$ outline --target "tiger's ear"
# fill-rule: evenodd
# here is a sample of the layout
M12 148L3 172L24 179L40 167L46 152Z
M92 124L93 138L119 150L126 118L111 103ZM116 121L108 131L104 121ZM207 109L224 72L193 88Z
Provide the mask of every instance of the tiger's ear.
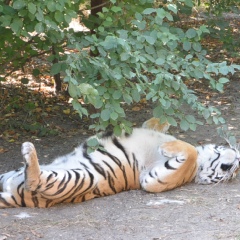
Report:
M163 123L160 123L160 118L156 118L155 117L151 118L143 123L142 126L144 128L150 129L164 133L166 133L168 130L170 126L170 125L167 121Z

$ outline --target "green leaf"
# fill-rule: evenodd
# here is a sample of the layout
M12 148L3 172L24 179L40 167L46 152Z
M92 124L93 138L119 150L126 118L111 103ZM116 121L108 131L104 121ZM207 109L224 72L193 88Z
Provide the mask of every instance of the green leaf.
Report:
M13 4L13 8L18 10L21 9L25 6L25 2L22 0L16 0L18 1L14 1Z
M91 147L95 147L99 145L98 139L95 137L93 137L87 140L87 146Z
M143 17L141 16L143 15L137 12L136 14L135 12L135 17L138 21L142 21Z
M56 11L56 2L52 1L48 1L47 3L47 7L50 12L52 12Z
M192 45L193 49L198 52L200 52L202 49L202 47L200 43L198 42L194 42Z
M163 8L159 8L155 11L157 12L157 16L161 18L162 19L166 17L166 12Z
M196 30L192 29L188 29L186 33L186 36L191 39L192 38L194 38L197 34Z
M131 93L132 95L132 97L135 102L139 102L141 97L140 96L140 95L137 89L133 89Z
M37 33L43 33L44 31L44 27L42 22L40 22L36 24L35 28L34 28Z
M150 44L153 45L155 43L156 39L156 38L149 36L145 36L146 41Z
M120 7L114 6L110 9L114 12L117 13L117 12L121 12L122 10L122 8Z
M191 8L194 6L193 3L193 1L191 0L184 0L184 2L186 5L187 6Z
M10 26L15 33L18 33L22 30L23 24L22 20L18 18L16 18L16 20L15 18Z
M119 115L115 112L113 112L110 114L110 118L114 120L117 120L118 116Z
M115 126L113 132L114 130L114 135L119 136L121 135L122 131L121 127L118 125Z
M149 46L145 46L145 50L148 54L152 54L151 55L155 53L155 49L154 46L150 46L152 45Z
M191 130L194 131L196 131L197 125L195 124L191 124L189 125Z
M219 68L219 72L224 75L227 75L229 71L229 67L228 66L224 66Z
M203 113L203 117L206 119L208 119L210 116L210 111L208 109L204 109Z
M122 95L122 92L119 90L115 90L112 96L113 96L113 98L117 100L118 99L120 99Z
M71 97L75 98L79 96L79 92L78 91L77 86L76 86L71 82L69 82L68 89L68 91Z
M94 101L94 106L96 109L100 109L103 105L103 103L102 99L98 98L97 97L95 103Z
M35 14L36 13L36 9L37 9L35 4L31 3L28 3L28 9L31 14Z
M64 21L64 14L63 16L62 12L58 11L56 11L54 15L55 19L56 19L56 21L60 23Z
M186 115L185 117L188 122L191 123L195 123L196 121L195 117L192 115Z
M224 84L230 81L229 80L229 79L223 77L218 80L219 82L220 83Z
M108 121L110 118L111 113L109 109L106 109L102 110L102 111L100 116L103 121Z
M21 83L26 84L28 84L29 83L29 79L27 78L22 78L21 81Z
M39 69L36 68L32 70L34 71L32 72L33 76L37 77L40 73L41 73Z
M189 124L186 120L182 119L180 123L180 128L185 131L187 131L189 128Z
M163 65L165 62L165 56L160 56L162 57L157 58L155 63L158 65Z
M177 126L177 122L176 121L173 117L167 116L167 120L169 124L176 127Z
M223 84L221 83L216 83L216 90L220 91L218 92L223 92Z
M148 15L153 13L157 11L153 8L146 8L143 12L143 14Z
M191 48L191 43L188 41L184 41L183 44L183 48L185 51L189 51Z
M42 22L43 20L44 22L44 17L42 9L38 7L38 9L35 15L38 21Z
M120 54L120 57L121 61L127 61L125 60L129 59L130 55L131 54L127 53L124 52Z
M177 12L178 10L176 5L174 4L168 4L167 7L169 10L176 14L177 14Z
M203 78L203 72L201 70L197 69L195 69L194 72L196 78L199 79Z
M52 75L54 75L61 72L62 68L61 70L62 64L60 63L56 63L52 65L50 73Z

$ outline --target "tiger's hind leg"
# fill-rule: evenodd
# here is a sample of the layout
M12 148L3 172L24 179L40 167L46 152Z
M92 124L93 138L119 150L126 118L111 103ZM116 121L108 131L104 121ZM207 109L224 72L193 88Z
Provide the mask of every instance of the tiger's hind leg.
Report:
M40 176L41 172L40 167L38 161L36 150L33 144L29 142L26 142L22 144L21 152L25 161L25 188L30 191L35 191L37 188L40 182Z
M178 140L165 143L159 148L159 159L155 162L153 166L149 167L140 174L140 183L143 189L149 192L160 192L168 190L173 189L186 183L191 181L195 176L197 168L197 152L195 148L191 145L185 142Z

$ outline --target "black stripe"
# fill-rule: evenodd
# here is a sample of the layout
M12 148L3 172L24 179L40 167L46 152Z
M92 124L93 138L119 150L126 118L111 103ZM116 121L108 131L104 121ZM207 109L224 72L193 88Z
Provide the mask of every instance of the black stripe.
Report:
M92 173L85 169L88 173L88 175L90 178L90 183L88 188L83 192L81 193L84 193L88 191L88 190L92 188L94 180L94 175Z
M127 177L124 165L122 165L121 161L116 157L109 153L109 152L101 150L101 149L96 150L102 153L102 154L107 156L115 162L121 170L122 171L125 182L125 188L124 188L125 190L128 189L128 184Z
M43 190L40 192L44 192L48 190L53 187L53 185L58 181L57 177L53 182L50 183L45 186L44 190Z
M72 202L74 202L74 199L81 197L81 195L83 196L82 198L83 200L81 201L85 201L84 195L92 188L94 179L94 175L92 173L85 169L88 173L88 175L90 179L90 183L88 187L83 191L80 194L78 193L77 192L85 185L85 175L81 181L81 182L78 186L78 184L79 183L75 181L76 185L69 191L68 192L67 194L72 191L73 188L76 187L76 189L71 193L72 194L61 201L63 202L74 197L71 201ZM79 182L80 177L80 173L76 171L83 171L80 169L73 169L75 170L71 170L76 174L76 178L77 180L77 177ZM75 196L76 192L77 194L77 196Z
M98 187L97 187L93 190L93 194L96 196L101 196L100 191Z
M150 170L149 175L151 178L155 178L152 174Z
M18 185L17 190L18 195L20 195L20 188L23 186L24 182L25 181L22 182Z
M75 185L76 187L80 178L80 176L79 172L78 172L74 170L72 170L75 174L76 178L75 181Z
M26 181L28 178L28 176L27 171L29 167L28 163L25 163L24 173L24 177Z
M66 188L68 184L72 178L72 176L70 172L68 171L66 171L68 176L67 175L68 178L66 182L65 182L63 187L60 189L54 194L51 195L54 196L55 196L63 192Z
M31 193L32 195L32 202L34 203L34 207L38 207L39 205L38 197L37 196L37 192L33 192Z
M122 145L117 139L115 136L113 139L113 142L117 148L118 146L119 150L120 148L121 150L124 154L130 166L131 166L130 160L129 159L128 154L127 154L125 149Z
M118 165L121 169L122 165L122 164L120 160L119 159L108 152L101 149L97 149L97 151L104 155L105 155L112 159L116 165Z
M52 173L47 177L46 182L48 183L51 178L52 178L54 174Z
M216 152L215 152L217 155L217 157L211 162L210 167L212 167L213 163L219 159L220 155L220 153Z
M177 169L171 166L170 167L169 161L166 161L164 165L167 169L173 170L177 170Z
M1 196L1 192L0 194L0 202L1 202L6 206L10 207L11 206L12 208L13 205L6 201L6 199Z
M21 205L22 207L26 207L25 199L24 194L25 189L23 187L22 189L20 197L21 195Z
M60 188L63 184L64 183L66 178L66 173L63 178L59 184L57 188L60 189Z
M53 201L49 199L47 199L46 202L45 207L48 208L49 206Z
M134 153L132 153L133 159L133 167L134 179L136 183L137 178L136 180L136 175L138 171L139 173L138 164L138 159L137 161L136 157Z
M114 186L114 180L108 172L108 182L109 186L114 193L118 193L117 192Z
M94 163L91 157L87 152L87 148L88 148L86 141L83 145L83 156L90 161L91 165L93 166L96 171L104 177L104 179L106 179L106 175L104 170L101 166L100 164L96 163Z
M20 206L17 202L16 198L12 195L11 197L13 201L14 201L16 205Z
M103 163L108 166L108 167L111 171L115 177L116 178L118 177L116 176L114 170L113 169L106 161L102 160Z
M165 185L168 183L164 182L159 179L157 179L158 183Z

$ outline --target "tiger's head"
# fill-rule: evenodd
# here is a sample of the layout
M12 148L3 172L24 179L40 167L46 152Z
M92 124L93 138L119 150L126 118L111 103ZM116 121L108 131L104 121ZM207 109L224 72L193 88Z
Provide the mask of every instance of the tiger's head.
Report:
M210 144L203 146L197 146L198 156L198 170L195 178L195 182L201 184L207 184L216 183L224 181L227 181L236 177L237 172L239 168L240 154L238 150L232 148Z

